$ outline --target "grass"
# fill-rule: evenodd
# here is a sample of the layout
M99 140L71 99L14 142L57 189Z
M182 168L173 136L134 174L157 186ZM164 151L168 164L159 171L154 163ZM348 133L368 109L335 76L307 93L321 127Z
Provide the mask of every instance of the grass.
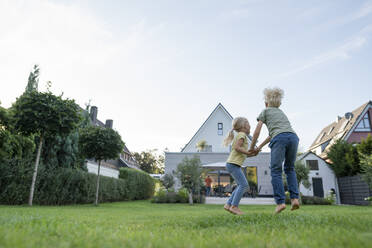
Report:
M300 211L291 212L287 210L277 216L272 215L274 206L241 206L242 210L246 212L246 216L234 216L226 212L218 205L199 205L191 206L179 204L152 204L147 201L102 204L98 207L87 205L56 207L35 206L31 208L24 206L0 206L0 247L153 247L372 247L372 207L342 206L303 206Z

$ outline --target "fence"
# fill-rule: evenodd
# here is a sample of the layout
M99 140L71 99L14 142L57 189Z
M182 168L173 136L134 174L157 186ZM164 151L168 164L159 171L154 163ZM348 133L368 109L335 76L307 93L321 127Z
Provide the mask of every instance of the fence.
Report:
M341 204L360 205L367 205L370 203L368 202L363 199L372 195L372 191L367 184L359 175L354 176L344 177L338 178L338 183L341 201Z

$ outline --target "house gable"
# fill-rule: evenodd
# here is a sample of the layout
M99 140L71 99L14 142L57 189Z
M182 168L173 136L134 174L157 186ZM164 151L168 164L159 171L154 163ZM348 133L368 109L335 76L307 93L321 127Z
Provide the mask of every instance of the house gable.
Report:
M207 150L210 152L229 152L229 147L224 147L222 143L224 138L227 134L232 128L232 122L233 118L229 112L225 109L221 103L219 103L206 120L191 139L182 150L181 152L197 152L196 144L201 140L205 140L208 146L212 146Z
M332 123L324 128L317 137L308 150L311 151L323 158L327 157L326 153L335 142L340 139L345 140L349 142L360 142L360 137L368 136L368 132L364 132L363 134L354 135L350 138L351 135L360 122L364 115L370 110L372 106L372 102L370 101L361 106L350 113L345 114L345 116Z

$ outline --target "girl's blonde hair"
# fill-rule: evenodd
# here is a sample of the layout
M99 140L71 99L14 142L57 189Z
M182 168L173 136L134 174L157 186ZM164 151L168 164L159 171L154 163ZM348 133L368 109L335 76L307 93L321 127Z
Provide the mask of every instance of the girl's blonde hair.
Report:
M276 87L274 88L265 88L263 92L264 94L264 99L265 101L268 105L268 107L278 107L281 105L281 101L284 95L284 91L281 89Z
M237 131L241 130L244 127L245 123L249 123L247 119L248 118L242 117L236 117L232 122L232 127L233 127L231 131L230 131L228 135L224 140L224 145L227 146L231 143L234 138L234 130Z

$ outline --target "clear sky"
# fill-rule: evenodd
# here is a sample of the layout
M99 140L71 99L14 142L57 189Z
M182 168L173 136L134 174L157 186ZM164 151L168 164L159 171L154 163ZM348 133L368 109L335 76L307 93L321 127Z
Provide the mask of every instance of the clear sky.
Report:
M336 120L337 115L343 115L372 99L372 1L347 0L313 0L309 1L283 0L238 0L234 1L190 0L106 1L82 0L78 1L16 0L0 0L0 100L3 107L9 107L25 89L28 75L34 64L39 64L41 68L40 90L45 90L45 81L52 81L52 92L74 99L82 106L90 100L92 105L98 106L98 116L99 120L114 119L114 128L119 132L131 151L139 151L155 148L177 151L187 143L218 103L222 103L233 116L246 116L255 128L255 119L264 106L262 92L265 87L276 86L283 88L285 92L282 108L287 114L299 136L302 149L307 149L323 127Z

